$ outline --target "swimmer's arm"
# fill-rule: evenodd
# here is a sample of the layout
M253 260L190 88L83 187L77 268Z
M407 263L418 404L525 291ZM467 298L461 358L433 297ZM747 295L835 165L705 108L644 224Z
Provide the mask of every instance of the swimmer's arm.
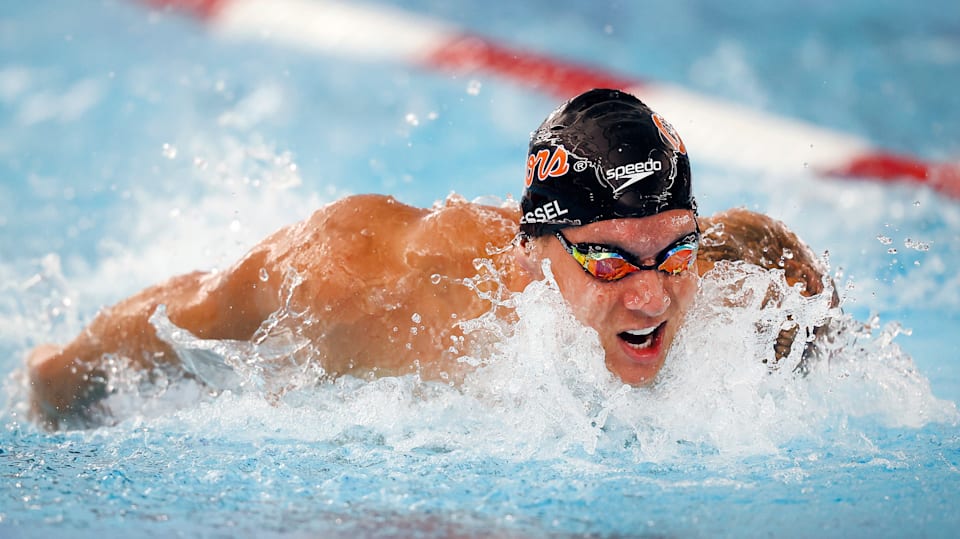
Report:
M698 271L702 275L711 269L718 261L742 261L768 269L783 269L787 285L803 284L802 294L809 297L823 293L826 280L826 268L815 256L809 247L781 222L762 214L742 209L731 209L700 220L703 236L698 262ZM798 333L798 327L781 330L774 347L775 363L788 356ZM815 353L815 344L825 333L828 322L813 330L814 339L805 346L802 361L794 368L802 373L807 367L807 362ZM831 299L833 306L840 302L835 290Z
M699 219L703 237L698 258L698 271L702 275L711 269L718 261L742 261L768 269L783 269L788 285L802 283L804 287L803 294L809 297L823 292L825 268L808 246L781 222L763 214L737 208Z
M173 278L162 284L150 287L110 308L103 309L87 327L71 342L62 347L48 344L37 347L27 359L27 369L32 395L32 412L45 423L55 427L63 418L83 415L89 406L105 396L103 362L104 354L113 354L127 358L132 366L146 370L161 364L177 364L179 360L174 351L158 337L149 319L159 305L166 305L169 318L175 324L202 338L247 338L256 330L266 313L272 312L272 301L276 296L274 291L266 289L257 277L264 249L255 249L235 266L218 274L197 272Z

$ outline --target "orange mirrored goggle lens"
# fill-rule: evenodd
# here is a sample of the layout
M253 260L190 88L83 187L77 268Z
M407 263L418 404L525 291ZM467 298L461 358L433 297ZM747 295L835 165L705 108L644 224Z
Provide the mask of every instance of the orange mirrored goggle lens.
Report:
M556 235L567 252L591 275L601 280L612 281L620 279L634 272L644 270L656 270L672 275L678 275L692 268L695 263L699 245L699 236L695 233L683 238L660 253L657 257L657 263L653 265L638 264L634 256L621 252L614 247L595 244L572 244L558 231Z

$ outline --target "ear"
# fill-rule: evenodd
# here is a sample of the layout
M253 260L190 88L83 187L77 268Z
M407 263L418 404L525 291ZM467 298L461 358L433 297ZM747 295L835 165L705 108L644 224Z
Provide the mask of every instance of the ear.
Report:
M544 277L542 270L541 259L541 247L537 238L531 238L526 236L522 236L514 252L517 265L521 270L529 275L533 280L542 280Z

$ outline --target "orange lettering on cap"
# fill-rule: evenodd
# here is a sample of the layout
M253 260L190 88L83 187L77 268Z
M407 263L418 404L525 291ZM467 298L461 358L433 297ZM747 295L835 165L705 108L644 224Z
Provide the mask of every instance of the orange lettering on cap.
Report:
M686 150L685 145L679 135L671 124L658 114L654 113L652 118L662 136L674 149L682 154L686 154Z
M539 181L543 181L550 177L557 177L565 175L569 171L568 154L562 145L555 149L551 156L550 150L544 149L539 151L535 154L529 154L527 162L525 184L528 188L532 183L535 174Z
M547 175L540 178L542 181L551 176L556 177L565 175L569 170L569 165L567 161L567 153L564 148L561 146L556 149L547 168Z
M534 154L529 154L526 167L526 174L525 183L526 187L531 187L533 178L535 167L536 169L537 158Z

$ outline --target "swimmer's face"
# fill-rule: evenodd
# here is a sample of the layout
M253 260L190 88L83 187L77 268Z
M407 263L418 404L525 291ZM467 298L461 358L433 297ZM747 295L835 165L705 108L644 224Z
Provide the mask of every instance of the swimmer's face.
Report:
M686 313L696 294L699 280L695 267L673 275L655 270L636 271L614 281L601 280L584 271L581 265L564 247L556 236L546 235L533 241L529 248L521 251L521 265L538 278L542 278L540 263L543 258L551 259L551 267L563 296L580 322L597 330L604 350L607 368L624 382L633 385L649 384L660 370ZM697 230L693 212L686 210L672 210L649 217L601 221L580 227L564 228L561 233L572 244L603 244L629 254L646 266L657 265L659 254Z

